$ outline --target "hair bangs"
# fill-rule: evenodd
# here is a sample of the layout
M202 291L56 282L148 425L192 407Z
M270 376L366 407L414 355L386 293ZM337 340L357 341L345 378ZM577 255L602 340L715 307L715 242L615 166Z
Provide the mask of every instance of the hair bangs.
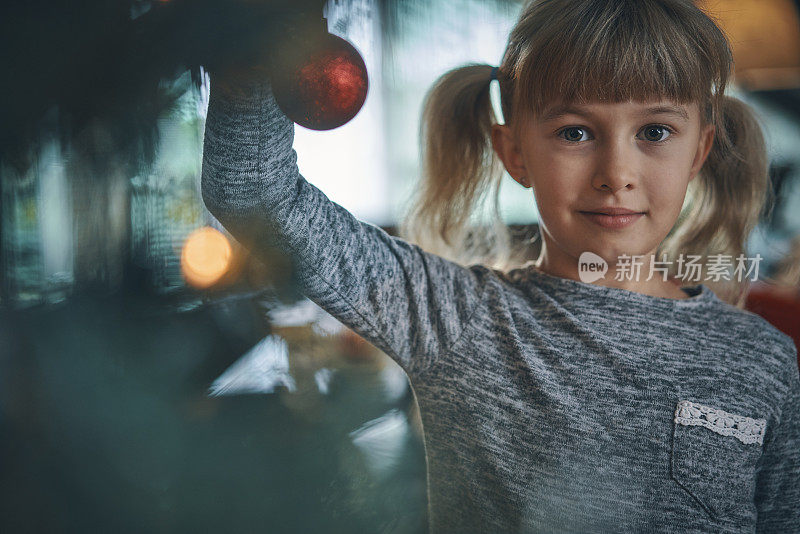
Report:
M522 50L514 72L515 84L514 107L520 106L522 113L542 114L547 106L554 103L574 103L666 100L678 103L707 102L716 88L723 92L730 58L727 48L714 47L716 39L697 31L703 20L695 20L693 24L681 23L685 14L676 12L683 7L680 2L663 2L643 0L596 0L573 3L559 14L538 15L541 20L549 20L550 24L538 28L529 35L528 45ZM544 1L539 7L546 11L549 3ZM713 32L716 28L705 26L705 30Z

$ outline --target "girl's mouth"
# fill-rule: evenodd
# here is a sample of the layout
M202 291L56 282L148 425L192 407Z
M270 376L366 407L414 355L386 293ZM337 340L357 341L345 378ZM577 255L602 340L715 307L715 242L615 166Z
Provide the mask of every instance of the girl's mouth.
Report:
M640 219L646 213L642 212L616 215L610 215L601 213L580 211L580 213L586 216L591 221L604 228L611 229L619 229L627 227Z

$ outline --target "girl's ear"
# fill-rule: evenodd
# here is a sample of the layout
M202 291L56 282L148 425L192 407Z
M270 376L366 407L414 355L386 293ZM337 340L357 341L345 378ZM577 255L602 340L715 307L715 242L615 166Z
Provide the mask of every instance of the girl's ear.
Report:
M494 124L492 126L491 135L493 147L508 173L516 181L524 187L530 187L528 179L527 172L521 152L513 132L509 126Z
M715 128L713 124L708 124L701 131L697 149L690 173L690 182L697 176L712 148L715 135Z

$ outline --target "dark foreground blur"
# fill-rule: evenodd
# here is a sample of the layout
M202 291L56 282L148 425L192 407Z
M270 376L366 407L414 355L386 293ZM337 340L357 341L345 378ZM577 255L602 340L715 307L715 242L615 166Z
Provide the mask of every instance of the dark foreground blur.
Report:
M425 466L421 440L411 427L408 416L413 400L404 375L397 365L363 354L364 346L346 342L336 322L308 301L284 306L259 295L206 304L182 313L159 303L158 298L122 293L108 297L75 297L59 306L0 312L0 515L3 532L195 532L200 531L257 532L423 532L425 528Z

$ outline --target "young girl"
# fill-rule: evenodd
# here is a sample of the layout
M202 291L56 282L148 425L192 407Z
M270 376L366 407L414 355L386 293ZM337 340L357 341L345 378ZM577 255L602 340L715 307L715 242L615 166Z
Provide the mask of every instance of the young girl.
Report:
M734 305L743 291L720 298L704 283L681 287L679 254L734 254L740 251L764 204L767 180L763 139L753 115L743 103L724 95L732 57L722 32L689 0L536 0L524 6L500 66L466 66L443 75L426 101L425 178L417 209L405 229L428 249L358 220L298 174L292 124L277 107L263 75L213 76L203 158L202 190L206 206L239 241L265 258L279 249L291 255L302 290L312 300L396 360L408 374L421 410L428 469L429 517L431 532L800 532L800 374L793 342L761 318ZM449 260L481 240L463 230L480 193L499 179L496 155L516 182L533 189L540 214L541 250L537 261L515 266L502 232L483 242L496 247L484 263ZM606 275L593 283L583 281L578 266L584 251L607 263ZM494 119L488 91L491 78L500 81L503 125ZM645 258L639 277L611 276L633 256ZM666 258L676 263L648 279L649 267ZM625 217L597 213L623 207L636 213ZM681 211L690 190L690 207Z

